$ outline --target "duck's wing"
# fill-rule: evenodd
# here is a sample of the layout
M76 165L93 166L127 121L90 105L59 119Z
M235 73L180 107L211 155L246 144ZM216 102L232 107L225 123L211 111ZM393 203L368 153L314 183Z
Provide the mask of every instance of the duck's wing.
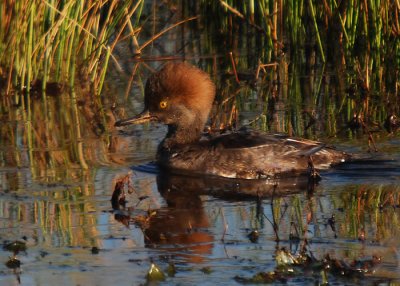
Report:
M328 168L330 165L341 161L344 156L342 152L327 148L322 143L308 140L301 140L278 134L271 135L254 131L248 131L244 132L238 132L216 136L210 136L197 144L188 145L173 152L169 153L167 160L160 160L160 162L169 162L165 167L186 171L193 173L202 173L233 178L255 179L260 178L270 178L283 174L296 174L308 172L309 162L311 155L316 169L321 169Z
M291 137L285 134L269 134L257 131L245 129L245 130L223 135L210 139L210 143L218 148L218 146L231 152L243 152L244 149L257 149L258 154L268 154L269 158L278 160L282 162L289 161L303 161L303 158L308 158L312 157L313 162L317 168L322 169L327 168L335 164L341 163L350 159L350 155L336 149L321 142L300 138Z
M217 148L223 148L232 151L235 149L267 149L265 150L271 149L276 156L310 156L326 148L326 144L316 141L294 138L284 134L268 134L251 130L246 130L221 135L209 138L209 144Z

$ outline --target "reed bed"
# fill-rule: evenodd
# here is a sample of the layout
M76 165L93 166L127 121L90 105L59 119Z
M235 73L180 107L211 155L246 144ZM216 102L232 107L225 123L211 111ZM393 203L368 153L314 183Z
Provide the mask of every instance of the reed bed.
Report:
M288 44L292 50L303 49L305 45L312 43L317 45L321 62L326 62L331 49L340 46L339 50L349 56L357 57L366 52L395 56L400 47L398 41L400 26L398 16L400 8L398 1L389 1L373 0L369 1L357 0L344 1L330 0L319 1L313 0L290 1L280 0L241 1L235 0L225 0L213 1L206 0L201 1L200 14L204 17L207 28L219 29L222 34L234 35L239 32L243 23L248 23L247 30L264 36L265 46L261 47L279 49Z
M291 57L300 56L306 61L310 61L310 47L316 47L316 61L321 64L339 61L345 65L344 69L352 69L355 76L348 79L350 84L359 80L367 90L378 88L394 93L398 92L399 71L387 71L386 65L400 66L399 21L398 16L400 8L398 1L362 0L339 1L335 0L318 1L314 0L291 1L287 0L267 0L253 1L224 0L214 1L204 0L197 3L177 0L175 7L181 6L182 19L199 15L206 30L205 36L220 34L225 44L218 47L210 40L206 41L201 50L207 50L213 53L226 52L226 47L237 48L245 45L251 55L256 51L262 56L252 61L256 64L258 60L264 63L274 61L288 50ZM113 51L119 41L128 38L139 52L155 39L151 39L142 47L138 46L136 37L141 29L141 16L146 7L146 0L132 1L120 1L106 0L102 1L44 0L8 0L0 2L0 75L9 92L13 86L29 91L33 82L38 79L44 90L48 82L68 81L70 85L74 86L76 76L85 76L97 89L99 94L104 82L109 61L114 61Z
M264 83L276 81L278 92L287 94L281 98L286 106L295 106L295 102L329 112L331 117L343 116L342 121L347 122L358 116L366 122L382 121L386 114L395 114L399 112L398 106L400 82L400 43L399 37L400 25L398 17L400 10L399 1L361 0L342 1L332 0L317 1L313 0L289 1L279 0L242 1L232 0L207 1L201 1L200 9L207 35L219 35L216 42L211 39L206 42L211 45L207 49L226 53L227 47L237 55L235 68L239 71L257 69L261 63L279 63L260 76ZM300 126L293 120L300 115L298 110L289 109L287 126L291 125L293 129L299 130ZM310 76L309 83L299 82L297 77L303 77ZM252 55L253 59L246 61L238 59L242 55ZM338 129L329 123L328 129L334 134ZM336 88L328 88L327 82L336 82ZM289 68L279 66L283 62L288 62ZM285 78L285 68L289 75L289 79ZM272 94L267 94L266 98L276 97ZM289 92L285 91L285 85L290 87ZM284 131L289 131L289 126Z
M140 18L144 1L106 1L40 0L25 0L21 1L5 0L0 3L0 75L7 86L7 94L15 87L29 92L34 82L39 80L41 87L44 91L49 82L56 82L69 83L72 88L75 83L75 78L78 74L91 81L94 87L98 87L96 93L100 93L109 61L116 43L120 40L122 35L129 35L132 41L139 30L136 20Z

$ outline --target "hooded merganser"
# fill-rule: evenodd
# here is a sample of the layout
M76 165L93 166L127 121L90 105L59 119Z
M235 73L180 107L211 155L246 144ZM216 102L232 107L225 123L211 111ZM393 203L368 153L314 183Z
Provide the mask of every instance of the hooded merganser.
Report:
M151 121L157 121L168 125L168 131L166 136L159 146L157 154L157 162L159 166L175 173L205 174L231 178L250 179L275 178L285 175L309 174L311 160L311 169L326 169L335 164L343 162L349 158L348 154L330 148L319 142L292 138L285 135L271 135L246 129L224 134L203 136L203 132L215 97L215 87L208 74L195 67L185 63L168 63L159 71L155 73L148 79L145 89L144 111L137 116L116 122L115 126L123 126L131 124L138 124Z

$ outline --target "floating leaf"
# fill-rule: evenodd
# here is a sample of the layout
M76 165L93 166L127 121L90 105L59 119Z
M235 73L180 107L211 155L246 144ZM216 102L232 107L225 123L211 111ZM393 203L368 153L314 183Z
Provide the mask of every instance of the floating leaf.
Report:
M15 257L10 257L8 261L6 262L6 266L11 269L15 269L20 267L21 263L20 260L19 260L14 256Z
M205 274L211 274L212 272L212 271L211 267L207 266L209 267L204 267L199 270Z
M322 281L321 280L321 285L329 285L327 274L325 270L324 269L320 271L322 272L320 272Z
M147 274L147 277L148 281L164 281L165 279L165 274L153 263L152 263L150 268Z
M94 246L91 248L91 253L94 254L99 254L99 250L100 251L98 247Z
M297 259L287 250L284 247L276 252L276 260L278 267L280 266L284 266L297 265L298 263Z
M15 242L10 242L6 243L3 245L3 249L15 253L13 254L17 254L21 251L26 251L27 247L26 248L26 243L21 241L13 241Z
M286 278L281 276L279 273L273 271L271 272L260 272L256 274L252 277L250 278L246 278L238 276L235 276L234 279L238 282L244 284L259 284L270 283L279 282L284 283L288 280Z
M258 230L254 230L249 233L251 234L248 234L249 241L250 240L252 243L256 243L257 242L259 238L259 234Z

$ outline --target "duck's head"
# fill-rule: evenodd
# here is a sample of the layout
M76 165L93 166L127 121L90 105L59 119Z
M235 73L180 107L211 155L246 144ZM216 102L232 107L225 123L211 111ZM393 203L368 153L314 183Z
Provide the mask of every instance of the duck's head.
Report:
M137 116L116 122L115 126L123 126L131 124L139 124L151 121L157 121L168 125L169 127L167 138L172 138L178 143L188 143L198 138L203 130L212 106L215 95L215 87L208 74L195 67L185 63L168 63L159 71L153 74L147 81L145 89L144 111Z

